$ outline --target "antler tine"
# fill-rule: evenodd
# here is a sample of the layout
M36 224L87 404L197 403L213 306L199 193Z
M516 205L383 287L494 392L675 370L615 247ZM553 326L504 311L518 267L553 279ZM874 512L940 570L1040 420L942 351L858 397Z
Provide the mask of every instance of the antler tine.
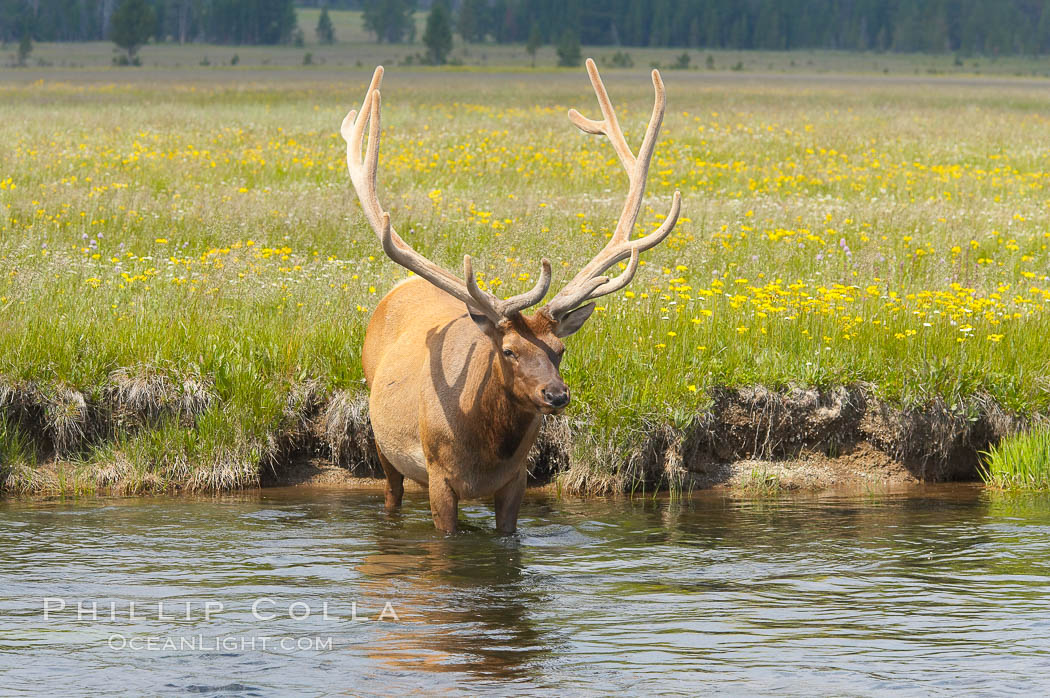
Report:
M680 193L676 191L673 197L671 209L663 224L654 232L631 243L629 247L630 260L625 270L613 280L608 280L605 276L595 277L599 279L606 279L606 283L601 284L582 297L573 307L620 290L630 283L638 268L640 253L656 246L666 238L676 225L680 212ZM609 266L622 260L614 259Z
M529 291L504 300L500 300L490 293L482 290L477 283L472 267L472 258L467 254L464 259L465 277L468 291L477 304L483 304L494 312L490 319L498 323L510 316L541 301L549 289L551 278L551 264L545 257L541 262L541 274L533 288Z
M675 191L672 198L671 207L664 221L656 230L642 238L637 239L630 244L632 248L636 248L639 252L643 252L654 247L664 240L674 228L680 215L681 199L680 191Z
M547 294L552 279L551 265L548 259L544 258L541 261L541 275L534 287L529 291L501 301L501 307L504 313L509 315L539 303Z
M666 106L666 98L664 86L659 71L654 69L651 75L654 88L654 108L645 135L639 149L637 161L639 163L636 175L644 187L655 146L657 136L661 128Z
M662 80L658 71L654 69L652 75L654 90L654 108L637 157L633 160L632 168L628 168L629 192L616 228L607 246L611 246L629 239L640 210L650 164L655 147L656 139L662 124L666 100Z
M639 264L638 257L640 253L658 244L667 237L677 222L680 211L680 193L675 191L670 212L662 225L650 235L632 242L630 238L640 210L649 168L665 111L666 97L663 82L658 71L653 69L654 102L653 111L637 156L630 149L619 126L612 105L593 60L587 59L587 70L596 93L604 119L597 121L586 118L574 109L570 110L569 117L573 124L586 133L606 135L627 171L629 183L628 194L615 230L607 244L547 305L546 310L555 319L559 319L580 304L622 289L633 278ZM630 261L626 270L613 280L600 275L612 265L629 257Z
M596 277L599 279L606 279L606 282L597 287L581 299L577 305L614 292L623 288L632 280L636 272L639 263L640 253L637 248L632 248L630 255L630 260L625 270L618 276L614 279L609 280L606 276Z
M464 273L466 284L466 288L472 300L472 304L481 310L491 322L498 325L505 319L500 313L496 305L497 301L494 296L480 289L472 268L472 260L470 255L464 255Z
M365 95L360 111L356 110L351 110L344 119L341 128L341 134L347 142L348 146L347 156L348 160L348 166L361 165L361 147L365 124L371 114L371 105L373 94L378 93L384 73L384 67L377 66ZM362 115L362 119L357 119L358 115Z
M636 158L627 143L619 124L612 104L594 61L588 57L586 64L586 68L597 97L603 117L603 121L595 121L582 116L576 109L570 109L568 117L580 130L593 135L605 134L610 140L625 169L629 172L634 166Z

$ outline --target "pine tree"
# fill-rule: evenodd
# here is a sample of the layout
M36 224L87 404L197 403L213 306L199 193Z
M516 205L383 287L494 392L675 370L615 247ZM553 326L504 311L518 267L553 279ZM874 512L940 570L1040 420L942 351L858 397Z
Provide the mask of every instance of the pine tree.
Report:
M532 60L532 67L535 68L536 62L536 54L539 48L543 43L541 31L538 23L534 22L531 27L530 32L526 46L526 50Z
M783 43L784 39L780 19L780 11L772 0L767 0L761 6L756 20L754 42L755 48L771 50L784 49Z
M451 26L451 14L444 0L436 0L433 5L427 18L425 31L423 37L423 42L427 48L428 61L434 65L442 65L446 63L448 53L452 50L453 40Z
M580 44L579 39L576 33L567 27L562 34L556 49L558 57L558 65L564 67L574 67L579 66L582 60Z
M17 64L20 68L25 66L28 58L32 51L32 43L29 30L26 27L23 31L17 50Z
M122 0L111 17L110 30L110 38L119 47L127 52L126 62L132 64L138 65L137 51L140 47L147 43L154 30L155 16L153 9L145 0Z
M484 0L463 0L456 22L456 29L465 42L476 42L484 39L484 14L488 11Z
M670 3L666 0L655 0L653 3L652 17L648 43L651 46L670 46L671 24Z
M322 8L316 30L316 35L319 42L323 44L332 44L335 40L335 34L333 25L329 15L327 5Z
M410 43L415 38L415 26L413 16L416 4L415 0L366 0L363 15L363 23L365 30L375 34L378 42L387 41L391 43L402 42L406 37Z
M1038 26L1036 32L1036 53L1043 54L1050 53L1050 3L1044 5Z
M701 24L704 29L703 45L709 48L719 48L723 45L722 40L723 32L717 8L712 3L705 8Z

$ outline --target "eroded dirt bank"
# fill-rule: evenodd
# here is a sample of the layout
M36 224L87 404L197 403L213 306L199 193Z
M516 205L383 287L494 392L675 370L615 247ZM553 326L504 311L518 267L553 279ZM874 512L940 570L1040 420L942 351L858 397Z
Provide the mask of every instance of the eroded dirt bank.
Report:
M710 408L677 425L649 418L613 436L593 430L586 415L547 418L529 462L532 484L557 483L560 490L575 494L600 494L658 488L820 488L836 486L977 479L978 453L1031 420L1004 412L993 400L979 396L952 405L938 399L920 407L900 408L875 398L871 387L851 386L827 390L795 389L777 392L760 387L715 390ZM28 441L34 462L13 461L8 447L0 457L0 491L19 493L53 493L100 490L135 492L166 490L211 491L263 485L314 484L340 486L376 486L381 472L375 457L365 395L343 391L325 393L312 381L295 385L276 424L264 434L226 441L204 462L195 462L185 449L159 447L151 451L126 449L130 435L192 430L218 399L208 380L197 378L176 384L135 374L119 373L93 395L24 383L0 383L0 417Z
M848 484L970 480L978 479L979 453L1028 423L1028 419L1007 413L990 398L980 396L951 406L939 398L919 407L901 408L875 398L873 390L862 385L825 390L797 389L778 392L759 387L715 390L712 407L681 428L665 425L653 429L637 449L606 461L617 465L607 470L583 469L575 458L562 478L569 490L608 491L630 487L632 483L696 487L761 485L761 480L773 479L778 486L816 488Z

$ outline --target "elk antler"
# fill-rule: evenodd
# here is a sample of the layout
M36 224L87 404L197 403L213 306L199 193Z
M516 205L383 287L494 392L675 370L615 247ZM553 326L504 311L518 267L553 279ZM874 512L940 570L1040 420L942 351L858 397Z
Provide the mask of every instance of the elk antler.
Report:
M551 268L548 259L542 259L542 271L539 279L531 291L503 300L479 288L474 275L470 255L464 257L465 282L418 253L393 230L388 212L384 211L379 202L376 189L380 134L380 86L384 71L380 65L375 71L360 111L351 110L342 122L341 133L347 143L347 162L349 173L367 219L379 238L386 254L393 260L464 303L472 310L480 311L493 323L500 324L516 313L541 301L548 291L551 278ZM367 145L362 160L362 145L366 123L368 127Z
M680 211L680 192L674 193L670 211L662 225L655 232L632 242L630 238L639 213L650 163L665 110L665 93L661 77L657 69L652 71L655 99L652 115L637 156L633 154L619 126L612 104L593 60L587 59L586 66L604 118L600 121L588 119L572 108L568 113L570 121L585 133L606 135L627 172L629 180L629 191L615 231L608 243L543 309L557 321L582 304L621 289L629 283L637 270L640 253L655 246L668 236L676 224ZM630 261L619 277L611 280L601 274L614 264L629 257Z

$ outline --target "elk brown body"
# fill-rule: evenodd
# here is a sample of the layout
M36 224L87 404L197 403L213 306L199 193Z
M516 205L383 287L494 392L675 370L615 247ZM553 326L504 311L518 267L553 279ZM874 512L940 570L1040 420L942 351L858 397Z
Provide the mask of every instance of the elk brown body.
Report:
M587 68L605 119L595 122L570 109L569 119L584 132L607 135L629 176L629 191L620 220L606 247L543 307L528 316L521 312L545 298L551 281L551 264L544 258L541 273L533 290L502 300L478 286L469 256L465 257L462 280L414 251L394 230L376 195L380 126L380 85L384 69L377 67L360 112L351 111L342 124L349 172L367 218L391 259L419 275L399 283L380 301L368 325L362 353L363 370L370 390L369 413L386 482L386 508L400 507L405 476L427 486L435 527L444 531L456 531L459 499L494 497L497 530L513 533L526 484L526 457L537 436L542 415L555 413L567 407L571 395L559 372L565 338L578 330L594 311L594 299L625 287L637 270L639 254L661 242L674 229L680 210L680 194L674 194L670 213L657 231L630 241L641 203L647 173L664 111L663 86L657 71L652 74L656 98L652 117L637 157L626 143L594 63L588 59ZM614 279L601 275L611 266L628 258L626 269ZM362 153L366 124L368 128L367 149Z

